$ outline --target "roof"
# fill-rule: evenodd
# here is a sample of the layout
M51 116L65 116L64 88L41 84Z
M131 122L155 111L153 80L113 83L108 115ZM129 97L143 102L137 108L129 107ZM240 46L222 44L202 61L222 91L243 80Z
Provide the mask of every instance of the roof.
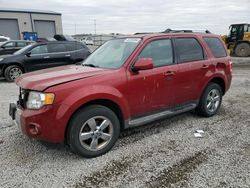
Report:
M211 33L201 33L197 32L183 33L164 33L160 32L162 33L148 33L133 35L125 36L117 37L120 38L142 38L146 39L154 37L167 36L185 36L183 37L188 36L218 36L218 35Z
M249 25L249 23L238 23L236 24L230 24L233 25Z
M6 12L21 13L30 13L43 14L56 15L60 15L62 14L57 12L46 10L39 10L29 9L25 9L9 8L0 8L0 12Z
M53 44L66 43L72 43L83 44L81 42L75 41L44 41L40 42L34 43L38 45L45 44Z

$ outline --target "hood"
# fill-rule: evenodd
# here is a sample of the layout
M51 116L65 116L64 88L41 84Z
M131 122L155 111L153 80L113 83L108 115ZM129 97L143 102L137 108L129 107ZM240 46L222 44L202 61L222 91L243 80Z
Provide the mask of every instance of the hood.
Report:
M20 87L26 89L38 91L42 91L52 86L68 82L76 80L95 76L110 72L110 70L97 68L87 67L88 66L67 65L69 66L64 66L60 67L45 69L25 74L21 76L16 80L16 84Z

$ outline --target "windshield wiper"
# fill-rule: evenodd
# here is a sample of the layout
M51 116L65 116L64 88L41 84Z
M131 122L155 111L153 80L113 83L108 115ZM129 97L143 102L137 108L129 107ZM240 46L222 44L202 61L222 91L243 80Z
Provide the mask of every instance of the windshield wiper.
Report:
M96 67L100 67L93 64L83 64L83 66Z

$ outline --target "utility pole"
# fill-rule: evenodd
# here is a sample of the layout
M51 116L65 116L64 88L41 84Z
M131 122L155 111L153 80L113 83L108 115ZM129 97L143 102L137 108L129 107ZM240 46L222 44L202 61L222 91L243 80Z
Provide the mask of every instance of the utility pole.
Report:
M96 19L94 19L94 32L96 36Z

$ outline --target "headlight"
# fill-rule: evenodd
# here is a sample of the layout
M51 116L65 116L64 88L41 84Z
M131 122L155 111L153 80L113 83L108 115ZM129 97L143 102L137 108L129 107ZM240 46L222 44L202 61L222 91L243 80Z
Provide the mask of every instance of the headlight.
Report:
M35 92L31 91L30 93L29 91L28 99L26 105L28 109L39 109L44 106L47 105L53 104L53 103L55 96L53 93L47 93Z
M0 58L0 61L4 60L4 58Z

